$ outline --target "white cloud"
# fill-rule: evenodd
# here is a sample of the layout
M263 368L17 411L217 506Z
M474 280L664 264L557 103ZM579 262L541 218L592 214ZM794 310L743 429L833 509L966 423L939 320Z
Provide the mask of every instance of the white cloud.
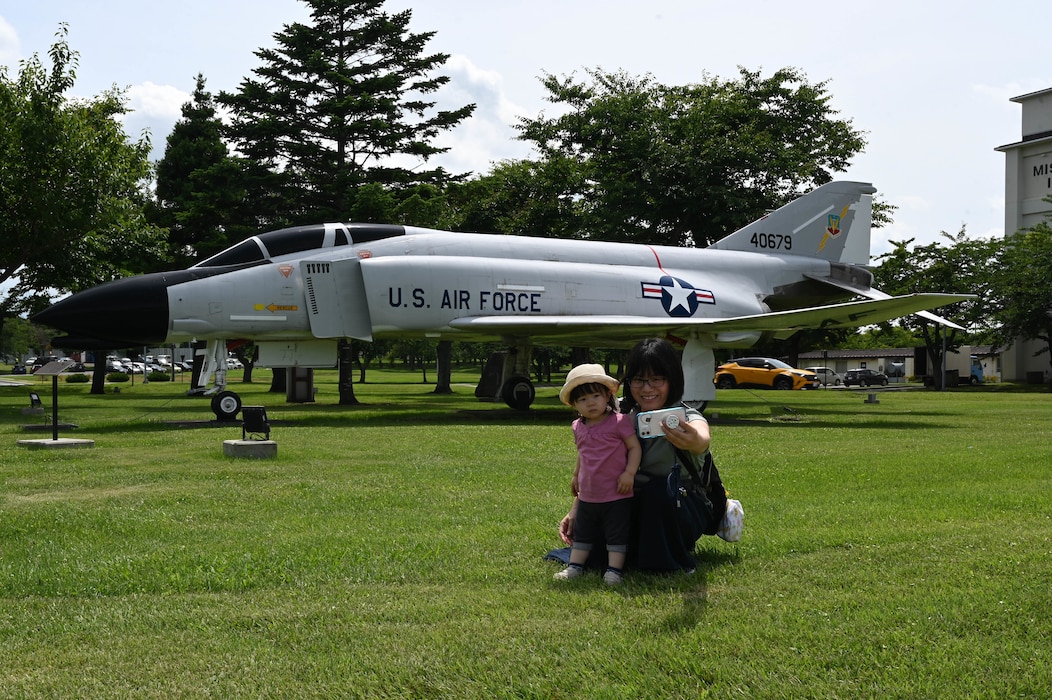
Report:
M436 99L438 109L457 109L467 104L475 103L476 108L472 116L454 129L440 135L436 140L436 145L449 149L447 153L436 157L433 164L440 165L453 173L473 172L479 174L489 171L493 164L501 160L525 158L529 155L529 145L517 140L514 125L520 116L526 115L529 111L508 98L504 78L499 71L482 69L464 55L453 54L439 72L452 78Z
M494 92L500 92L503 88L503 80L499 72L491 70L485 70L478 67L465 55L453 54L443 66L443 72L460 75L466 83L482 86Z
M449 94L456 93L463 102L474 102L478 105L476 113L483 112L507 125L514 123L518 117L527 113L526 108L514 102L508 98L504 79L500 72L493 70L485 70L477 66L468 57L461 55L452 55L442 68L441 72L448 75L452 79L447 86Z
M136 112L140 112L144 116L152 118L177 120L181 115L181 109L184 104L191 100L191 94L170 85L159 85L147 81L141 84L131 86L128 91L129 107Z
M6 21L4 17L0 15L0 66L8 66L8 77L14 77L18 63L21 58L21 48L19 38L17 33L12 25Z

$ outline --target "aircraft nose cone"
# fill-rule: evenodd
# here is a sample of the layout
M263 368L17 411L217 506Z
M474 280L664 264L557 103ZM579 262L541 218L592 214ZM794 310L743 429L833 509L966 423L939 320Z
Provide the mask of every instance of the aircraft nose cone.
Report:
M169 312L167 292L168 283L165 273L154 273L114 281L80 292L57 302L50 307L33 316L33 321L65 332L79 345L67 344L71 347L86 349L91 347L114 348L159 344L167 337Z

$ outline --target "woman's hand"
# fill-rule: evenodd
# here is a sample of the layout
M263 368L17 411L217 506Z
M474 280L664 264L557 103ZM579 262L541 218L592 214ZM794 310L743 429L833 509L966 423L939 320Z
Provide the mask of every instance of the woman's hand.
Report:
M576 497L570 510L559 523L559 534L562 541L566 544L572 546L573 542L574 523L576 515L578 501Z
M704 420L694 420L692 421L681 421L678 427L670 430L665 424L661 422L661 428L666 438L674 447L692 454L703 454L709 447L711 439L708 423Z

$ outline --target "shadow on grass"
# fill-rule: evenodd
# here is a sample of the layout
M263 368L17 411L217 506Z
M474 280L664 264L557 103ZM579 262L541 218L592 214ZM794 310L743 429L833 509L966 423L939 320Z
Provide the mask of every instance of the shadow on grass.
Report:
M741 557L737 548L732 552L703 549L699 546L697 552L698 566L694 572L651 573L630 569L626 571L626 580L616 591L627 598L672 594L681 597L680 607L654 623L656 631L663 633L676 633L696 627L703 622L709 602L709 573L723 566L737 564ZM601 580L601 568L589 568L583 577L571 582L553 582L552 587L570 593L587 594L605 586Z
M497 403L481 401L467 393L435 394L424 385L385 385L377 395L358 396L360 403L342 406L334 396L327 395L312 403L286 403L282 394L267 392L258 385L237 386L245 405L266 405L272 427L346 428L397 425L441 426L450 425L489 425L505 427L528 425L569 426L575 414L553 395L539 394L531 409L522 412ZM821 402L808 402L820 395L803 397L785 392L750 392L749 396L720 395L704 412L713 426L739 426L793 429L841 427L854 416L864 416L873 420L851 422L852 429L893 429L897 431L942 429L925 418L946 415L937 411L910 409L906 414L888 398L885 405L864 403L864 393L823 392ZM61 411L84 432L107 434L194 429L226 430L240 435L240 420L218 422L210 408L210 398L182 394L145 396L138 392L129 391L116 394L81 396L62 402Z
M640 587L631 591L630 595L652 595L656 590L673 591L681 597L681 605L679 609L670 613L659 623L658 628L665 632L675 633L695 627L704 621L705 613L709 604L709 573L719 568L740 563L741 555L737 547L732 551L705 549L700 546L696 552L698 563L697 569L692 574L678 573L665 575L659 574L632 574L640 578Z
M353 405L306 404L267 406L271 427L349 428L400 425L436 426L469 424L513 427L525 425L569 426L575 416L565 407L540 407L523 411L507 408L465 408L462 404L440 407L429 405L425 407L382 402ZM160 430L205 429L240 430L241 420L218 421L205 404L192 416L187 416L185 407L132 409L126 417L103 422L79 421L80 429L96 433L149 432ZM844 427L845 412L821 409L797 409L773 406L766 412L738 415L718 410L707 417L712 426L744 426L802 430L808 428ZM913 412L904 417L899 411L867 409L858 412L880 420L852 424L853 429L933 430L946 427L923 419L939 413Z
M561 426L569 426L572 416L565 410L536 410L520 411L512 409L476 410L451 409L439 412L429 408L425 411L394 404L379 403L350 406L268 407L268 421L272 427L336 428L377 427L400 425L440 426L444 425L481 424L512 427L527 424ZM88 426L92 432L103 433L189 429L223 429L240 431L242 420L217 421L205 406L199 417L182 417L171 411L140 411L126 422Z

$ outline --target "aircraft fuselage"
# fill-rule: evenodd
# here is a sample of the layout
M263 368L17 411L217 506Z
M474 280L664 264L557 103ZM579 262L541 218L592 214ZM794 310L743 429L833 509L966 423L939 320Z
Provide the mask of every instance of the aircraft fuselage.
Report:
M168 286L169 325L164 343L217 337L280 340L351 337L365 339L413 336L476 340L501 340L514 332L474 329L455 322L465 317L496 316L552 317L590 315L676 319L705 317L722 318L765 313L764 300L780 286L800 281L804 274L829 275L830 263L821 259L626 244L441 232L407 228L406 236L274 259L269 262ZM530 331L535 341L562 335L554 326L546 332ZM614 341L597 331L594 341Z

